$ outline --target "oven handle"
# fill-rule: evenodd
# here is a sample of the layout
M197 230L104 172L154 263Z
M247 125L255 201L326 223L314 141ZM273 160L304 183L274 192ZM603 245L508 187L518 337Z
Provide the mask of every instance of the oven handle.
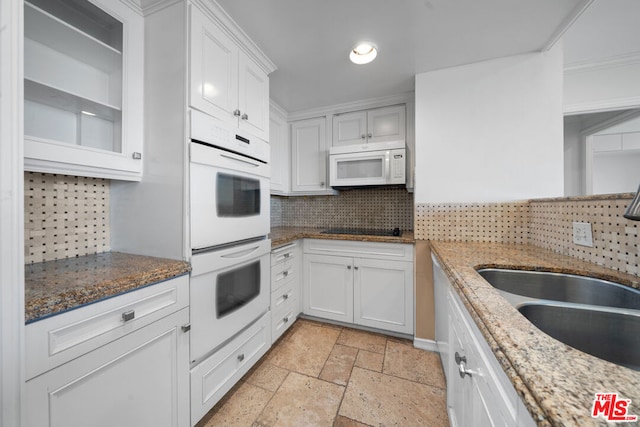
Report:
M256 246L249 248L245 249L235 252L227 254L221 255L221 258L241 258L251 254L261 248L259 247L261 246Z
M242 158L237 158L233 156L226 154L220 154L220 156L230 160L235 161L241 163L247 164L254 167L260 167L261 163L255 163L248 160L246 160Z

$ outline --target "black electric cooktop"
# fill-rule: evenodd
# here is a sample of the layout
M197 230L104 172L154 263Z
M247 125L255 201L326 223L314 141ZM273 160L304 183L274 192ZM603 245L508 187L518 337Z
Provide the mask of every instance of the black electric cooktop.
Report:
M379 230L381 229L376 230L353 228L332 228L319 232L322 234L336 234L359 235L386 236L400 236L401 232L399 228L391 229Z

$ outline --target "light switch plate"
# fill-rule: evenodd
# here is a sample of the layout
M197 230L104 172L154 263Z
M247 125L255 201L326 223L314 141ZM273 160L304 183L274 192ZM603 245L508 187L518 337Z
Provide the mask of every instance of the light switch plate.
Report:
M588 222L577 222L573 221L573 240L574 244L590 247L593 247L592 230L591 224Z

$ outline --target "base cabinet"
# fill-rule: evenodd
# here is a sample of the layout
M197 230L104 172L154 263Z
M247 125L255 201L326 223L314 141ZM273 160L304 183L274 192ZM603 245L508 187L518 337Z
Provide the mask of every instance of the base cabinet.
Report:
M300 313L300 284L301 254L300 243L297 241L290 244L272 250L271 255L271 302L272 326L271 332L272 342L274 342L293 324Z
M413 335L414 331L413 261L413 246L406 244L358 242L308 239L305 243L303 291L304 299L303 312L307 315L401 333Z
M182 331L181 326L189 322L189 309L185 308L177 312L30 380L25 384L26 420L25 425L29 427L120 426L163 426L172 427L185 426L189 423L188 344L188 334Z
M436 258L432 254L435 302L436 310L436 338L447 383L447 405L451 426L502 426L507 427L516 426L531 427L536 425L468 312L450 282Z

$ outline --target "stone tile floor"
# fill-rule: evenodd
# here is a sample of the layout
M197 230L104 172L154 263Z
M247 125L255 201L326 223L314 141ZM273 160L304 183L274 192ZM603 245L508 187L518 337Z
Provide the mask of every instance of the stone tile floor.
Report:
M269 351L195 427L230 426L271 427L280 426L324 426L347 427L378 426L449 426L446 408L446 395L444 374L437 354L414 348L411 341L303 319L299 319L275 344Z

